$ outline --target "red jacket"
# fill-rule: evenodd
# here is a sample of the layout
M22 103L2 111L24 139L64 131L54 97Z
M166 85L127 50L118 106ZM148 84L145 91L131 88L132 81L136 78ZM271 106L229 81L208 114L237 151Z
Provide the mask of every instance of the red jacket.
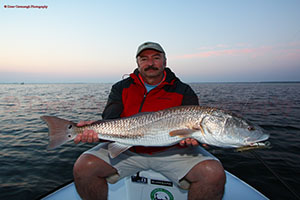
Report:
M153 89L148 93L146 89L142 80L140 79L138 70L136 69L134 73L130 74L130 77L118 82L113 85L105 108L102 115L103 119L112 119L122 117L126 117L131 116L140 112L147 112L156 111L172 107L183 105L199 105L197 96L191 88L190 86L180 81L170 69L166 67L165 72L165 78L163 82ZM171 147L149 147L138 146L131 148L131 150L140 153L147 153L151 154L155 152L162 151Z

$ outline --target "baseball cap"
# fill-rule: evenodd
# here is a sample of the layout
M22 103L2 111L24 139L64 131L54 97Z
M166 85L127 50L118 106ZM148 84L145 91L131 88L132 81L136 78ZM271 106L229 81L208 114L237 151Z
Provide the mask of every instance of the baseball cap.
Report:
M158 51L165 54L164 50L163 49L160 44L153 42L146 42L142 44L138 47L138 49L136 55L137 58L139 54L143 51L147 49L150 49Z

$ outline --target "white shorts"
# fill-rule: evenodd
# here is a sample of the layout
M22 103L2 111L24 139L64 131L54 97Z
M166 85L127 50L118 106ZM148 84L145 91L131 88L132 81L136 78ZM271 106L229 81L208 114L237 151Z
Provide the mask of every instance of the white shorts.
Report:
M200 162L207 160L218 160L214 157L206 156L202 147L191 147L183 148L173 147L164 151L152 154L153 155L145 154L139 154L128 150L122 153L115 158L110 158L109 154L107 149L108 143L102 143L83 153L85 154L90 154L95 156L103 160L112 166L118 171L118 175L113 175L112 177L108 177L107 180L110 184L125 177L133 175L140 171L152 169L150 170L156 171L160 173L169 179L183 188L188 187L185 180L184 183L181 182L183 178L194 166Z

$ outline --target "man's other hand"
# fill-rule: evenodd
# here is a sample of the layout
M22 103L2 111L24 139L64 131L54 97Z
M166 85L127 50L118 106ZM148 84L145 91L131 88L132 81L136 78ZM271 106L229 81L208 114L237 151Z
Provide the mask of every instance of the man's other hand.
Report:
M84 133L80 133L75 137L74 142L74 143L78 144L80 142L86 143L86 142L88 143L99 142L98 134L93 130L87 129L86 129L82 132ZM82 126L88 125L93 123L95 121L81 121L76 125L79 126L79 127Z

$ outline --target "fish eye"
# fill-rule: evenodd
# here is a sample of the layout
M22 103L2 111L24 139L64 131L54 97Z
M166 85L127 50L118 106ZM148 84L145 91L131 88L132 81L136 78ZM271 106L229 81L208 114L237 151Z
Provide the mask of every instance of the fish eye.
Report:
M252 126L249 126L247 127L249 131L254 131L256 129Z

